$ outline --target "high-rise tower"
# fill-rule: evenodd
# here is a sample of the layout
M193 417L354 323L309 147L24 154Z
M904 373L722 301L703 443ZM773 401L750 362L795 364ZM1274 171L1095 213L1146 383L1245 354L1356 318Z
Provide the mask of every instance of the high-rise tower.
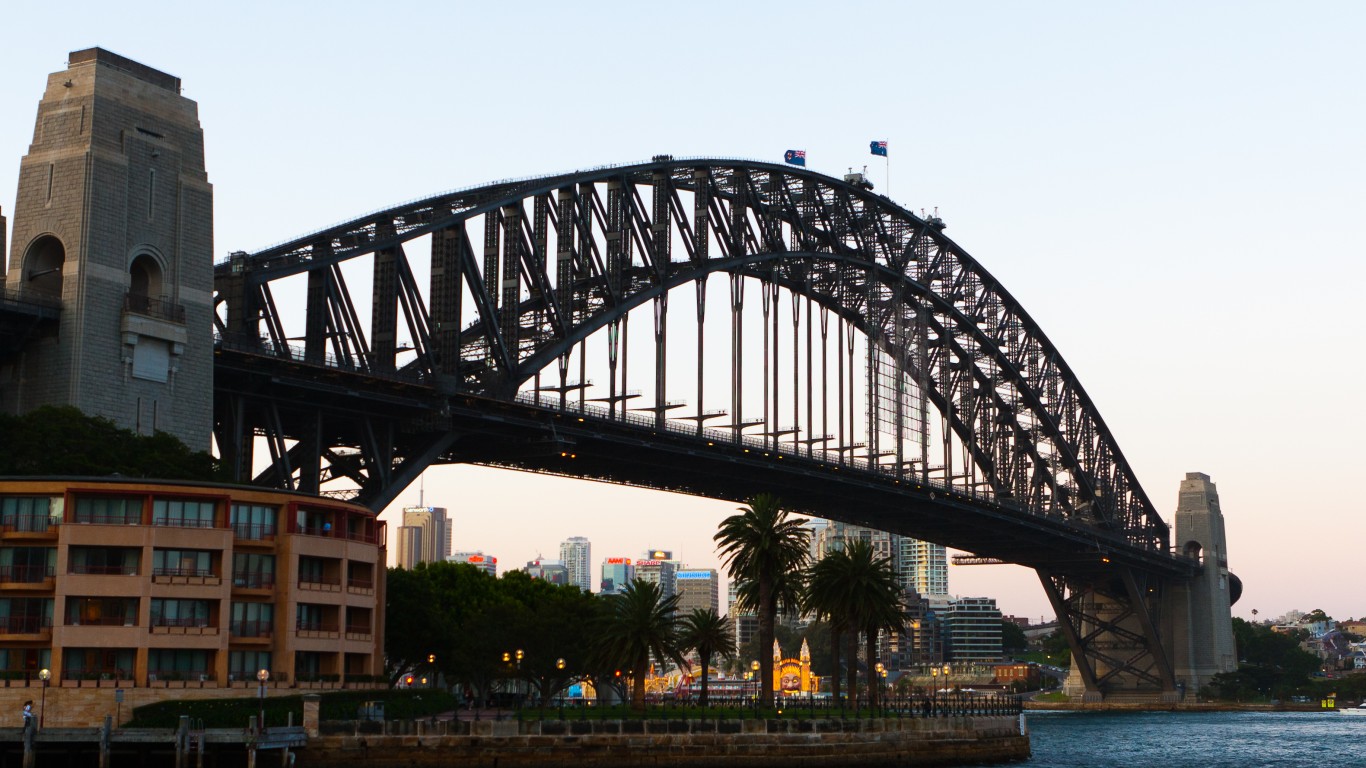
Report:
M32 342L0 372L0 407L19 414L44 405L71 405L141 433L169 432L196 450L209 450L212 406L212 191L205 172L203 135L194 102L180 95L180 79L96 47L71 53L66 71L51 74L39 105L33 141L21 163L6 288L8 293L62 301L56 332Z
M560 558L568 571L568 583L578 587L586 592L592 592L592 580L591 543L586 537L576 536L563 541L560 546Z

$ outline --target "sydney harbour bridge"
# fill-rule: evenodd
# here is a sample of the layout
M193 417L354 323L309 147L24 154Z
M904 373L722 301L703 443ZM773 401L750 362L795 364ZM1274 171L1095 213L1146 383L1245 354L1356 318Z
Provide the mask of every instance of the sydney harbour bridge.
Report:
M241 481L344 496L382 510L429 465L475 463L670 490L738 501L767 490L800 512L903 534L1036 569L1073 649L1075 670L1089 693L1136 690L1171 696L1179 684L1167 646L1173 620L1162 618L1163 599L1209 567L1196 552L1180 552L1093 404L1057 350L1014 297L946 234L939 218L913 215L855 176L840 180L795 167L748 161L660 157L645 163L488 184L393 207L254 253L236 252L214 272L215 371L214 436L223 460Z

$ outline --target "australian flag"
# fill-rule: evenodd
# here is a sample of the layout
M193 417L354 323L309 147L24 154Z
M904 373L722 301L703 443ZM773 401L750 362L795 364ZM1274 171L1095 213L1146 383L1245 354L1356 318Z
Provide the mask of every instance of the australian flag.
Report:
M806 162L805 158L806 154L804 150L798 150L790 149L785 152L784 159L786 163L804 167Z
M870 141L870 151L872 155L887 157L888 153L888 141Z

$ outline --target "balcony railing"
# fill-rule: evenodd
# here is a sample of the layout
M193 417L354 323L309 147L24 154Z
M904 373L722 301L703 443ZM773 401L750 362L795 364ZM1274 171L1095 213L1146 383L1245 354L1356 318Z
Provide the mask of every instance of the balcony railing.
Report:
M157 319L184 324L185 320L185 307L163 299L128 293L125 297L124 308L127 312Z
M374 587L374 580L370 577L350 577L347 582L347 588L355 590L372 590Z
M137 575L138 569L137 565L107 565L85 564L73 564L70 569L70 573L77 574L112 575Z
M251 638L270 637L273 632L273 622L258 620L239 620L230 623L230 634L236 637Z
M214 520L175 518L154 518L152 522L153 526L170 527L203 528L214 528Z
M34 516L25 515L0 518L0 528L7 532L17 532L28 533L45 532L58 526L60 521L51 519L45 515L41 516Z
M7 617L0 617L0 634L40 634L50 629L52 625L52 617L42 616L11 616Z
M254 540L261 541L274 539L277 534L277 527L273 524L232 523L235 538L246 540Z
M25 583L39 583L55 577L55 566L31 565L0 566L0 582Z
M72 616L67 623L71 626L136 626L136 620L135 616L100 616L92 617Z
M334 633L338 632L338 624L335 622L330 622L319 620L307 620L301 619L297 621L296 629L300 632L325 632Z
M211 577L215 575L211 569L181 568L154 568L152 572L152 576L183 577Z
M154 617L151 621L150 627L194 627L201 628L210 626L210 620L206 617L173 618L163 617Z
M76 512L73 522L83 524L118 525L141 525L141 514L113 515L101 515Z
M255 589L269 589L275 587L275 574L245 571L233 572L233 586L238 588Z

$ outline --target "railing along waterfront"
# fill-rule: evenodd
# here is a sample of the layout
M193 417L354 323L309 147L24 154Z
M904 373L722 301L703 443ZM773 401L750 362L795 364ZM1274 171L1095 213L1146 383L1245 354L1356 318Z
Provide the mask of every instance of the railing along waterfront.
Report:
M914 694L891 696L872 705L866 699L839 699L796 696L782 700L774 707L760 707L754 698L711 699L706 706L693 702L658 701L648 702L642 710L623 705L604 707L580 699L555 698L545 702L515 702L511 708L495 710L491 713L475 710L473 718L510 719L538 721L605 719L697 720L800 719L844 720L934 718L986 716L1018 716L1023 710L1022 701L1014 695L955 692L926 695Z

